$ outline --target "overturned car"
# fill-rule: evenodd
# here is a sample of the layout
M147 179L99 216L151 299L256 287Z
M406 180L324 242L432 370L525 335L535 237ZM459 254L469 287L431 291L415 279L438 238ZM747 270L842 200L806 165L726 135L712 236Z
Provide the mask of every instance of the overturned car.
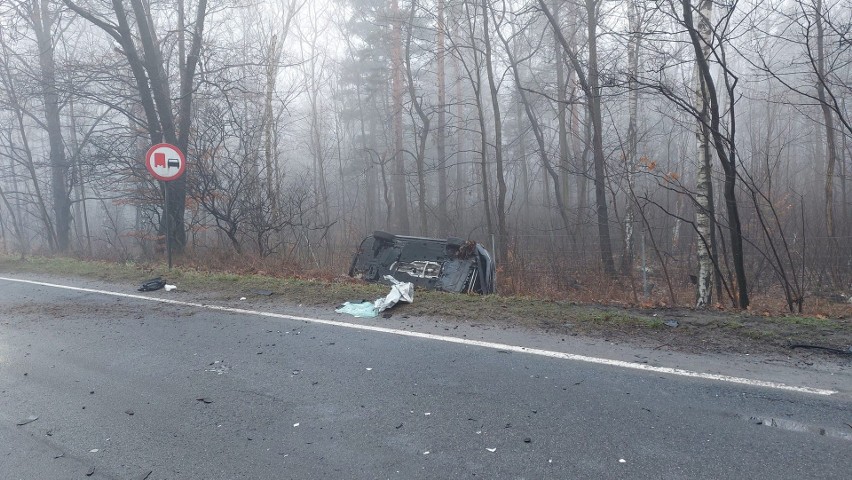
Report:
M384 275L390 275L400 281L413 283L417 287L448 292L490 294L495 292L496 273L494 263L488 251L478 243L457 238L438 239L390 234L386 232L376 231L362 241L359 248L352 261L349 272L350 276L372 282L383 281Z

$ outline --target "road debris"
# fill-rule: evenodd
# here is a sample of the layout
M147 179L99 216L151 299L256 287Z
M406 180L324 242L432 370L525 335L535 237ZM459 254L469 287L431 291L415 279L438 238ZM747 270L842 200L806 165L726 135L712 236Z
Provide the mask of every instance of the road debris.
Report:
M150 279L143 282L138 290L143 292L150 291L155 291L161 289L166 285L166 281L160 277L156 277L151 279Z
M665 325L671 327L677 327L679 326L679 322L673 319L669 319L664 322Z
M337 308L334 312L348 314L358 318L370 318L377 317L379 313L391 308L401 301L408 303L412 303L414 294L414 285L410 282L401 282L389 275L385 275L384 279L392 283L391 289L387 296L377 299L373 302L363 301L357 303L353 302L346 302Z
M129 409L125 411L126 414L130 416L132 416L136 413L132 410Z
M167 291L171 291L176 289L177 288L176 285L166 284L165 283L164 288Z
M93 475L95 471L95 467L93 466L91 466L88 470L86 474L84 474L88 477Z
M99 451L99 449L95 448L96 449L92 449L88 452L91 453L98 453Z
M198 401L200 401L206 404L214 403L213 402L213 400L206 397L199 397L195 399Z
M486 448L486 450L492 453L496 452L496 448Z
M369 318L377 316L377 313L372 302L362 302L358 303L346 302L336 309L335 312L348 314L358 318Z
M40 417L33 415L31 415L26 418L19 421L17 423L18 426L22 426L30 423L33 422L39 418Z

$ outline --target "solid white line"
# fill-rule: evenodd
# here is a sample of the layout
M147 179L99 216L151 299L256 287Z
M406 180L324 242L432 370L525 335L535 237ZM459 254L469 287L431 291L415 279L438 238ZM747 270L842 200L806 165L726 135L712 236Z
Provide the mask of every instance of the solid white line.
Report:
M839 392L833 390L802 386L789 385L782 383L716 374L704 373L676 368L663 367L547 350L447 336L329 320L221 306L152 297L101 290L4 277L0 277L1 280L105 295L220 311L225 312L307 322L311 323L439 341L464 345L522 353L567 360L659 373L759 387L828 396Z

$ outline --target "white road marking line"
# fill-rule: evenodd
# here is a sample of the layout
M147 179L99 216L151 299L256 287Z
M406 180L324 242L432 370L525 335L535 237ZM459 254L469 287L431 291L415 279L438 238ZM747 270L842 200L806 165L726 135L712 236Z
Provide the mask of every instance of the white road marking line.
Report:
M425 339L478 347L536 355L540 356L658 373L760 387L826 396L839 393L833 390L802 386L788 385L783 383L751 379L718 374L704 373L676 368L663 367L554 351L483 341L375 326L268 312L168 299L149 297L141 295L86 288L4 277L0 277L0 280L37 285L41 286L141 300L241 314L291 320L375 332Z

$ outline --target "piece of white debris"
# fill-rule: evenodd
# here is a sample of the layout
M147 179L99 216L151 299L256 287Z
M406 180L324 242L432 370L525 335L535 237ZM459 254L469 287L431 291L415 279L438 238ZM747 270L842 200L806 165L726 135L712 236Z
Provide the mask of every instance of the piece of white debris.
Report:
M246 297L240 297L240 300L246 300Z
M479 435L480 434L483 432L480 430L476 431L475 433Z
M624 459L619 459L619 463L626 463L626 460Z
M292 426L294 427L298 427L300 424L301 423L296 423Z
M100 450L98 449L92 449L91 448L90 453L96 453Z
M430 451L426 451L422 454L427 455L431 454L430 453Z
M165 286L164 284L164 289L167 291L171 291L177 288L175 285L166 284Z
M496 452L496 448L486 448L486 450L492 453Z
M373 369L371 367L367 367L366 369L367 371L371 371Z
M431 414L431 412L425 412L424 415L426 416L430 416Z

